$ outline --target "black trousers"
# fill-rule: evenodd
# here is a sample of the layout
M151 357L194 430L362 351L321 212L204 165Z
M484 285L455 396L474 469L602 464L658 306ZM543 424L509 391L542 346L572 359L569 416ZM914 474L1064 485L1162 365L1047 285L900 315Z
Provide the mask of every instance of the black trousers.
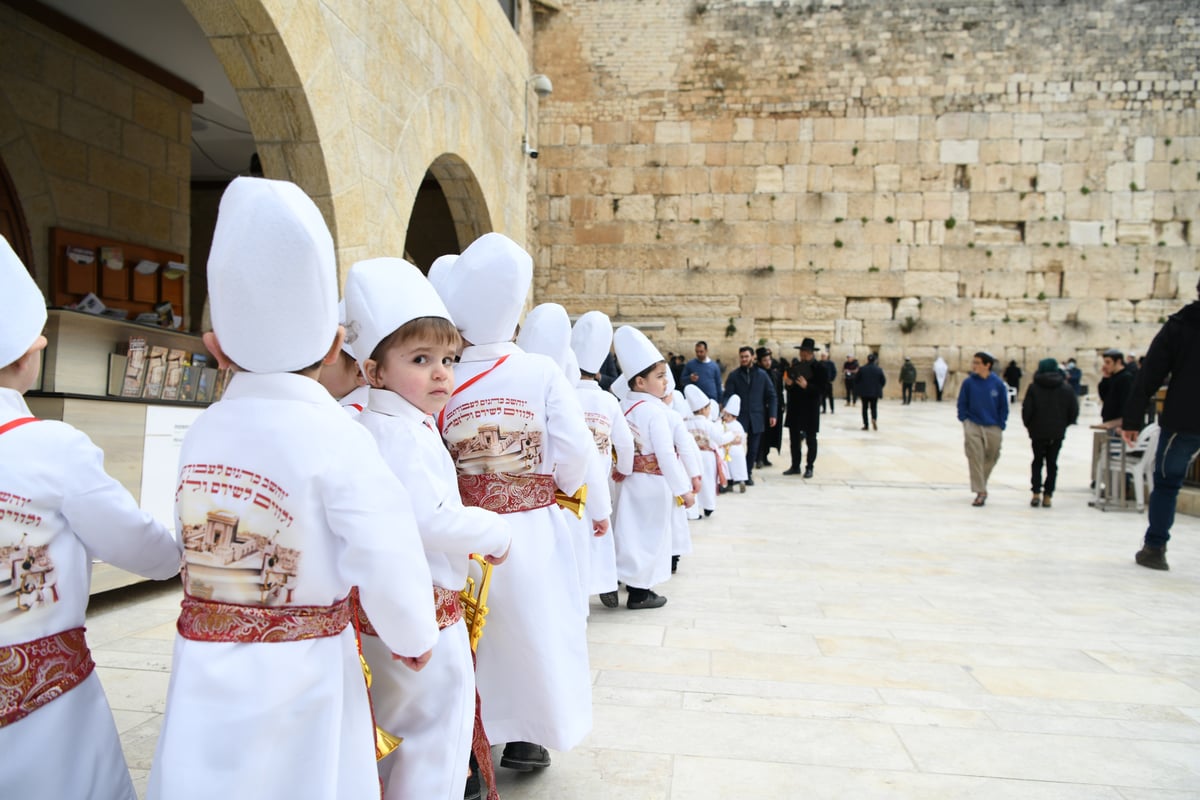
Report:
M763 435L762 431L757 433L747 433L747 447L745 456L747 469L747 477L752 479L753 471L756 462L756 458L760 448Z
M1062 439L1033 439L1031 443L1033 455L1031 466L1031 491L1036 494L1043 492L1047 495L1053 495L1056 487L1057 467L1057 460L1063 441ZM1043 462L1045 466L1045 481L1042 480Z
M789 431L789 437L791 464L791 469L800 469L803 442L807 447L807 453L806 466L811 467L815 464L818 451L817 433L803 431L790 426Z
M908 404L912 402L914 384L910 383L904 383L902 386L902 396L903 404Z
M869 422L868 415L868 411L870 414L870 420L877 420L877 408L878 398L870 398L860 397L862 402L861 405L863 426L867 427Z
M827 383L822 398L822 405L821 407L822 413L825 409L827 403L830 414L834 412L834 389L832 383Z
M854 404L856 395L855 394L853 381L849 381L845 383L846 399L846 404L850 405Z

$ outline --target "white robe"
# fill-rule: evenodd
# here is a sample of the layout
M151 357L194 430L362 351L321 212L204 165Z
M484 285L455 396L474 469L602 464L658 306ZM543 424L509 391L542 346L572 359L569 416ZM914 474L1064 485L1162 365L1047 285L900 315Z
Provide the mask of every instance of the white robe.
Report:
M591 500L593 481L589 478L589 494L588 515L594 520L607 518L611 524L608 533L601 537L591 536L589 553L588 580L585 590L588 595L618 590L618 579L616 569L615 540L618 535L613 512L616 504L616 486L610 478L613 467L612 452L616 453L615 471L626 476L632 471L634 448L633 437L617 400L611 393L604 391L596 381L581 379L575 387L589 428L596 444L602 475L596 479L596 484L606 493L608 513L607 517L600 517Z
M103 471L103 454L85 434L61 422L44 420L15 427L0 436L0 601L0 647L23 643L84 626L93 557L147 577L163 580L179 572L180 550L171 532L139 508L127 490ZM135 796L112 715L97 675L93 672L75 688L0 730L0 796L9 797L132 800ZM0 425L32 415L18 391L0 387Z
M554 505L507 515L516 539L508 560L493 571L486 628L478 648L476 679L481 699L484 727L492 743L527 741L565 752L578 744L591 728L592 712L585 620L578 603L580 592L575 555L563 510ZM559 367L547 357L525 353L512 343L466 346L455 369L456 391L438 422L460 472L505 472L521 474L552 474L559 489L571 495L583 484L592 447L579 402Z
M727 456L726 465L729 471L729 482L745 482L748 478L748 472L745 461L746 433L738 420L734 419L723 423L724 430L733 437L724 452Z
M358 386L338 401L341 406L353 417L359 416L366 407L368 399L369 386Z
M672 421L672 432L678 458L690 479L702 477L701 454L687 426L687 420L694 416L689 411L686 418L672 407L669 411ZM692 506L688 507L677 504L672 517L672 555L679 556L691 554L692 550L691 534L688 523L689 519L699 519L702 515L698 502L693 502ZM689 479L689 491L692 486Z
M474 720L475 676L465 622L461 621L441 631L431 659L424 669L416 673L394 660L386 646L375 636L362 636L363 649L372 670L373 682L370 692L377 726L404 739L402 746L378 764L387 800L460 800L469 757ZM386 462L408 491L434 585L458 592L464 587L470 553L502 556L512 542L509 526L502 516L482 509L462 506L454 466L431 419L402 397L387 390L371 389L365 411L356 418L374 437Z
M186 591L197 597L262 606L332 605L358 586L362 604L388 648L413 658L432 648L437 641L430 577L406 491L384 463L369 433L351 419L316 381L300 375L237 373L222 398L195 421L183 442L175 515L185 543ZM257 800L264 797L378 798L379 786L367 693L356 649L354 625L335 636L274 643L205 642L176 637L165 718L149 781L147 800ZM219 533L220 519L237 515L237 536L207 550Z
M731 434L727 433L720 424L714 424L707 415L695 415L685 422L700 451L701 487L695 507L707 511L714 511L716 507L717 489L717 458L723 458L723 446L733 438Z
M676 455L669 410L659 399L640 392L631 392L621 404L633 435L637 454L657 457L662 475L635 472L623 481L614 519L620 534L616 542L617 570L619 579L629 586L646 590L669 579L672 550L672 519L677 506L676 497L690 491L690 479Z

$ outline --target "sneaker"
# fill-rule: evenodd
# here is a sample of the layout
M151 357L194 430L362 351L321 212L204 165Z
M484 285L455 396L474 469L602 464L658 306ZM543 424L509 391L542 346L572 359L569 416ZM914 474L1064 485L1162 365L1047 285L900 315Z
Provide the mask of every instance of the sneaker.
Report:
M631 599L627 601L627 608L632 610L649 609L655 609L664 606L667 602L667 598L649 590L643 598L636 600Z
M872 426L873 430L877 431L878 430L877 421L873 419L872 422Z
M1135 560L1138 565L1152 569L1165 571L1170 569L1165 557L1165 548L1154 548L1144 545L1142 549L1135 554Z
M739 493L745 493L746 487L746 482L738 482L737 484Z
M599 597L604 607L609 608L616 608L619 604L619 597L617 591L602 592Z
M1041 495L1035 492L1032 496L1030 503L1030 507L1039 507L1041 504Z
M550 765L550 756L546 748L539 745L527 742L509 742L505 746L500 762L500 766L524 772L545 768Z
M1041 504L1043 508L1048 508L1052 507L1051 495L1045 494L1042 498Z
M797 475L801 474L800 467L794 466L786 470L781 474L786 475Z
M804 471L803 477L807 479L813 477L813 467L809 464Z

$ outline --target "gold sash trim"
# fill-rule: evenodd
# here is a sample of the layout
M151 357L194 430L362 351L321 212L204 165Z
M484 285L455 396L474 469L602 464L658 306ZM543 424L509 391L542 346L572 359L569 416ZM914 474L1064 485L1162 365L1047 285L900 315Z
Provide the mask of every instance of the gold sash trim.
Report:
M0 728L12 724L51 702L77 686L93 671L95 665L86 642L83 626L27 642L0 647Z

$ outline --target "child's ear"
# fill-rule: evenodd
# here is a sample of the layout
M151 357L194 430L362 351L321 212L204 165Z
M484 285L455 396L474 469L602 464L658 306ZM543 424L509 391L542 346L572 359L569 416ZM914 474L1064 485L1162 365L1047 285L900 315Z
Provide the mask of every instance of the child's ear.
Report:
M322 364L327 366L336 363L340 354L345 335L345 327L338 324L337 332L330 348L322 360Z
M361 375L365 378L366 385L376 388L382 388L379 372L379 362L372 359L368 359L363 362Z
M205 346L214 357L219 368L226 369L234 364L224 352L220 344L215 331L209 331L202 334L202 340Z

